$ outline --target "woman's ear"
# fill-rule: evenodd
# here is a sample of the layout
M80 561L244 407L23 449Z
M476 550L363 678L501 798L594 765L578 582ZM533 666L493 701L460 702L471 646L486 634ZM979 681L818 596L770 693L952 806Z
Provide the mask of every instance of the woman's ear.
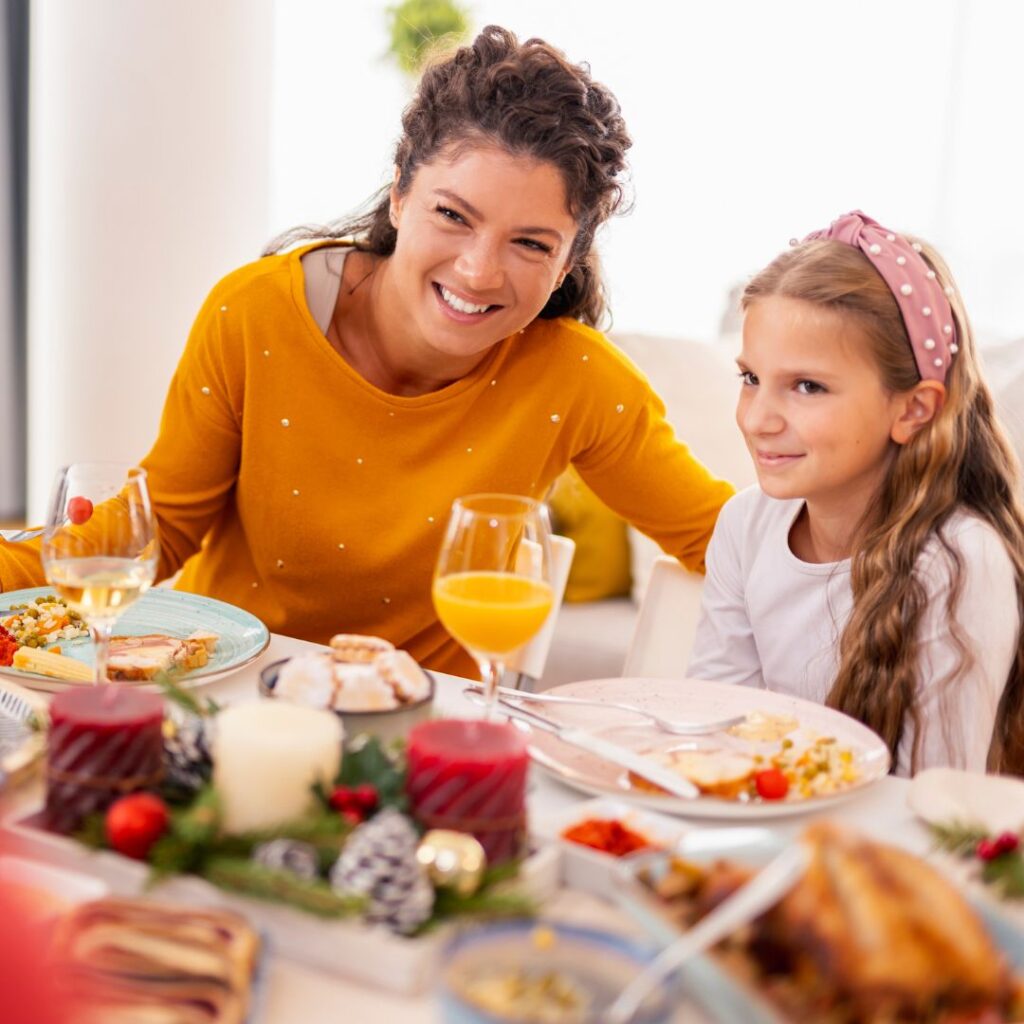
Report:
M941 382L930 380L919 382L912 390L899 397L897 407L897 415L890 432L891 439L898 444L905 444L922 428L934 421L943 408L946 395L945 387Z
M398 189L400 178L400 169L396 166L394 170L393 181L389 193L389 201L390 205L389 216L392 225L397 229L400 214L402 199Z

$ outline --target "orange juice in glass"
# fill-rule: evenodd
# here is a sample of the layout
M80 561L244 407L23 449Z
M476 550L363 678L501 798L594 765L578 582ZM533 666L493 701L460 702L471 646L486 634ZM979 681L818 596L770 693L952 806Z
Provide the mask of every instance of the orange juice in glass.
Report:
M550 533L545 506L532 499L513 495L485 494L462 497L454 502L433 582L433 604L444 627L478 661L489 709L493 702L506 658L529 641L542 627L552 609L553 593L550 581Z

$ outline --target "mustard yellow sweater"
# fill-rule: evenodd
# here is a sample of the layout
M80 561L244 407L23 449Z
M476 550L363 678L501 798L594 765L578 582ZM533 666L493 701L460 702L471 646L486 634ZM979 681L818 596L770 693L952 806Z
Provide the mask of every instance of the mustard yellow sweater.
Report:
M440 391L416 397L397 397L378 390L350 368L318 329L305 302L301 255L311 247L259 260L226 276L203 305L169 389L157 442L144 461L159 522L162 579L184 568L176 587L241 605L262 619L272 631L321 642L340 631L383 635L431 668L473 675L472 663L439 624L431 604L431 577L450 505L459 496L482 490L541 496L571 462L604 502L694 569L699 569L720 507L733 491L695 460L664 419L664 407L640 372L599 333L572 320L539 321L498 345L471 375ZM44 583L37 544L0 545L0 589L10 590Z

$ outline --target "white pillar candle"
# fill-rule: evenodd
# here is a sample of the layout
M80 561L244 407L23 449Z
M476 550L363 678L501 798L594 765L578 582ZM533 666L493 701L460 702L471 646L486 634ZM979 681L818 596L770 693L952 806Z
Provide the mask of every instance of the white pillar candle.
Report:
M221 801L224 829L231 833L274 827L301 816L314 806L311 786L317 781L329 785L337 774L341 761L343 730L340 718L331 712L270 700L230 706L217 715L213 748L214 784Z

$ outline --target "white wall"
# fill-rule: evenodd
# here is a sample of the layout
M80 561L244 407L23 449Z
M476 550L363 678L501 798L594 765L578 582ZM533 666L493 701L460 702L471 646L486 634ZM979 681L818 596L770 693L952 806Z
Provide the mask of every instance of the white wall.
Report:
M657 0L469 0L476 29L494 21L527 36L539 34L591 68L618 95L635 140L632 156L636 204L633 215L615 222L602 240L617 328L714 339L728 288L760 267L789 242L857 206L886 224L924 235L941 247L957 274L983 338L1024 337L1024 205L1017 196L1024 176L1024 135L1016 124L1024 97L1024 67L1017 52L1024 33L1024 5L965 0L864 0L856 5L815 0L721 0L667 4ZM386 60L385 1L288 0L277 4L275 46L276 81L271 218L277 229L307 219L330 219L355 206L386 179L404 97L402 78Z
M162 400L194 315L211 285L230 268L255 257L270 232L268 214L272 0L33 0L31 15L29 278L29 519L39 519L57 465L84 458L139 459L155 438Z

